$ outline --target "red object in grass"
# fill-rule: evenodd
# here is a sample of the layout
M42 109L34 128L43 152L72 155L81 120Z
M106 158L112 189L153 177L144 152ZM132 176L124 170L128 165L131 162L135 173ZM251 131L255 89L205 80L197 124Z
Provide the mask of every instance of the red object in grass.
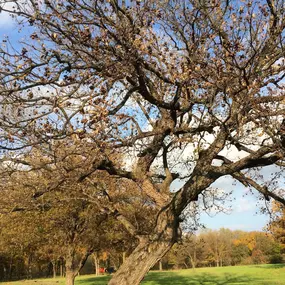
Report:
M105 269L106 268L103 267L99 268L99 273L105 273Z

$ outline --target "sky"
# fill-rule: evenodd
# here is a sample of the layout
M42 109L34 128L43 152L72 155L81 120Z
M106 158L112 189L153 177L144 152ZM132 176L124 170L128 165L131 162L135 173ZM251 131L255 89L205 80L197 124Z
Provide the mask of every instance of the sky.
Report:
M260 213L259 208L256 204L257 199L248 192L250 191L242 185L238 183L233 184L233 180L228 177L222 177L214 183L213 187L226 189L229 191L233 190L233 195L234 201L225 203L225 207L232 210L227 213L218 213L209 215L205 213L202 213L200 221L205 227L211 229L228 228L234 230L245 230L243 231L263 230L269 220L269 216ZM23 32L19 33L17 28L10 16L2 12L0 15L0 40L3 40L4 36L8 36L15 42L19 38L23 36Z
M225 203L225 207L230 209L228 213L223 213L223 212L211 215L206 214L202 214L201 219L201 223L205 225L206 228L216 229L223 228L228 228L233 230L237 230L237 229L246 231L261 230L265 227L269 220L269 216L260 213L260 205L257 205L257 200L255 196L250 193L249 189L245 187L238 182L234 182L234 180L229 177L222 177L213 184L215 187L224 189L233 190L233 201Z

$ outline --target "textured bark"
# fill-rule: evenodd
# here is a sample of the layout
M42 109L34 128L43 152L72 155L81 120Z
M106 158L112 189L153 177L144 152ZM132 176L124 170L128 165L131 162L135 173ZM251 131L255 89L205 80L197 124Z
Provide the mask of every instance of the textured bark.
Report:
M174 242L170 240L168 241L154 241L156 242L146 241L140 242L136 249L133 252L126 260L108 284L111 285L138 285L150 269L168 252L174 243Z
M67 269L66 270L66 285L74 285L75 283L75 276L74 271Z
M79 257L81 258L76 257L76 253L74 248L70 247L68 253L65 258L66 276L66 285L73 285L74 283L75 277L78 276L80 271L84 265L88 257L92 252L91 250L88 250Z
M172 213L170 209L166 209L160 213L157 220L157 224L154 230L155 234L148 237L140 238L138 246L135 249L126 259L125 261L113 277L108 284L111 285L138 285L142 280L147 273L171 248L178 238L178 234L179 222Z
M69 253L66 258L66 285L74 285L76 273L77 273L74 264L75 260L75 255L73 250L70 250Z

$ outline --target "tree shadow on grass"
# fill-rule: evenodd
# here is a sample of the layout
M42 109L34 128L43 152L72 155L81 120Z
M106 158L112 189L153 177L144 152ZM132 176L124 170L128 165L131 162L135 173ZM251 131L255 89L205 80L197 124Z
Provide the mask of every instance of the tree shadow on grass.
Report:
M265 269L276 269L285 268L285 264L266 264L265 266L263 265L257 265L253 266L253 267Z
M103 276L93 277L81 279L75 280L75 285L90 285L94 284L99 285L106 285L111 278L111 276L107 275Z
M166 272L165 274L150 274L147 276L142 284L149 285L242 285L253 284L258 281L257 278L252 279L251 277L245 275L241 275L229 274L227 273L221 276L214 275L206 273L202 274L199 274L187 277L188 276L182 276L174 272L170 273Z
M190 276L184 276L179 274L175 272L151 272L143 279L142 285L238 285L259 284L263 281L257 276L254 277L246 275L240 275L228 273L221 275L215 275L207 273L199 274L194 274ZM99 285L106 285L111 278L111 276L101 276L97 277L93 277L76 280L75 285L90 285L94 284ZM279 268L275 266L274 268Z

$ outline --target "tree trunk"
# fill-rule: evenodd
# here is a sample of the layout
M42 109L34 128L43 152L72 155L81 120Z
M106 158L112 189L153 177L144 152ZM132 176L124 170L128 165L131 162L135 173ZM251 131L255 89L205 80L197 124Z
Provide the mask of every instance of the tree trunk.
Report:
M161 259L159 262L159 270L162 271L163 269L163 265Z
M96 276L98 276L100 274L99 269L100 264L99 266L99 260L98 253L96 252L92 254L93 259L94 263L94 267Z
M67 269L66 270L66 285L74 285L75 283L75 276L74 271Z
M32 259L31 255L28 255L27 260L26 258L27 270L26 268L27 275L27 279L32 279Z
M167 208L160 212L157 218L156 226L153 231L154 234L147 237L140 237L138 245L131 254L127 257L125 261L109 282L108 285L139 285L140 283L151 268L169 251L180 235L178 234L179 224L179 215L175 216L171 208Z
M194 258L196 257L193 258L192 255L189 255L192 269L195 269L196 267L196 263Z
M66 282L66 285L74 285L76 274L77 276L77 270L75 263L75 252L74 248L70 247L65 257L65 262L66 274L65 278Z
M134 251L127 258L125 262L114 275L112 279L109 281L108 285L138 285L142 280L149 270L170 250L174 242L170 241L167 242L163 241L157 241L153 242L147 241L141 241Z
M63 267L63 261L64 260L60 259L60 277L63 277L64 275L64 269L63 271L64 267L63 269L64 265Z
M57 271L56 273L57 269L56 271L57 267L56 269L57 265L57 263L54 259L54 261L52 261L53 275L53 278L56 278L56 275Z
M74 248L70 247L65 257L66 278L66 285L74 285L74 281L76 276L79 275L79 271L81 270L85 263L88 257L92 252L91 250L86 250L83 254L82 252L81 257L76 259L76 252Z
M12 279L13 265L13 257L12 256L10 257L9 268L8 277L10 281Z

